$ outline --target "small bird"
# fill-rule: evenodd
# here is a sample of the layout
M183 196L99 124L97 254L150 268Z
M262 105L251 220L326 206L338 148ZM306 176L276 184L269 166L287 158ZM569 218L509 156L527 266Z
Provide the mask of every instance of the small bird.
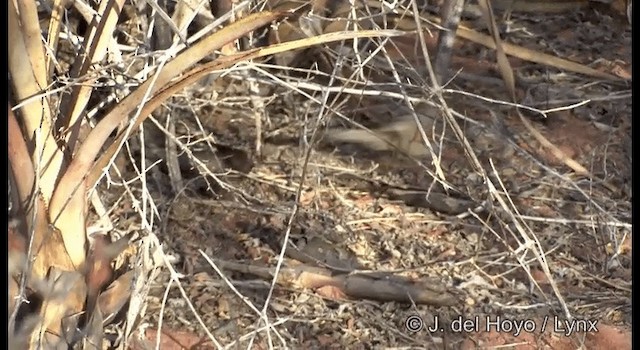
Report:
M328 131L325 137L330 143L354 143L375 151L399 151L413 157L422 157L430 155L430 151L427 147L414 118L410 115L406 115L391 123L380 128L371 130L365 129L348 129L332 130ZM436 152L436 143L431 139L431 135L439 133L439 128L434 129L434 125L440 125L431 117L423 114L419 114L419 119L432 147Z

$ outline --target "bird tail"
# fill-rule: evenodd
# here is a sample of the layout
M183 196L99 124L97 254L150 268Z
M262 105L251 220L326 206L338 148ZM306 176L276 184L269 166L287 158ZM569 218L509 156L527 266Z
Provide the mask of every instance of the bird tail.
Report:
M361 145L369 149L377 151L385 151L394 149L393 145L395 141L390 137L382 133L378 133L366 130L358 129L348 129L346 130L336 130L329 132L326 136L329 142L336 143L352 143Z

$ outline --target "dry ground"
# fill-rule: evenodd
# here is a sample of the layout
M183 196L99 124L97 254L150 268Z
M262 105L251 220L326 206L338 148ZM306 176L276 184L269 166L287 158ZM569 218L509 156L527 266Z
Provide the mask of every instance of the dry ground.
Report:
M442 188L433 181L434 165L427 158L411 159L393 151L372 151L362 146L326 143L323 134L330 128L353 127L339 115L373 128L392 122L405 102L393 97L363 97L350 91L328 94L324 108L322 88L328 79L302 60L297 66L308 70L300 72L260 65L252 71L240 68L191 88L165 106L176 126L175 135L208 165L217 178L206 177L210 186L196 176L184 191L174 194L162 162L148 174L146 186L157 209L154 228L168 255L174 257L174 274L167 268L153 286L145 320L151 341L162 320L163 349L179 348L171 339L186 345L204 339L196 348L210 348L207 333L230 348L338 348L471 348L484 345L531 344L553 348L602 348L606 339L609 347L629 348L631 327L631 96L629 84L608 82L521 61L513 62L524 104L541 109L577 105L549 114L547 120L530 114L532 125L550 141L589 170L595 178L577 175L537 142L508 106L490 102L507 98L496 71L474 63L494 60L492 51L461 40L453 65L463 72L446 86L445 98L450 108L469 119L458 119L495 190L472 167L450 129L443 133L441 168L454 194L474 203L463 214L428 209L402 196L391 196L382 184L442 193ZM393 272L442 286L458 299L456 304L446 307L342 298L333 292L276 285L266 313L273 327L268 333L252 305L260 311L269 295L270 280L224 269L221 276L204 258L269 267L277 265L283 240L287 232L294 243L324 240L325 263L331 257L361 269ZM560 15L513 15L503 40L610 71L631 74L631 34L629 26L614 14L589 9ZM584 326L597 322L598 333L589 330L567 337L548 328L546 335L524 331L515 339L508 330L459 332L448 327L461 317L482 328L483 320L499 318L541 328L544 321L567 320L567 312ZM132 204L124 199L113 213L119 227L125 229L136 219ZM418 316L428 328L437 318L444 332L408 331L406 321ZM427 101L431 96L417 85L407 86L407 94ZM221 161L215 160L204 140L215 141ZM390 84L367 86L370 91L397 91ZM419 68L398 71L403 82ZM120 198L118 187L112 187L104 198ZM256 133L261 132L261 153L255 152ZM289 225L300 186L299 209ZM261 118L261 130L256 130L256 116ZM390 51L390 57L400 62L400 56ZM149 123L146 134L155 136ZM127 179L135 176L130 165ZM493 198L503 198L506 208ZM284 267L293 262L286 257Z

